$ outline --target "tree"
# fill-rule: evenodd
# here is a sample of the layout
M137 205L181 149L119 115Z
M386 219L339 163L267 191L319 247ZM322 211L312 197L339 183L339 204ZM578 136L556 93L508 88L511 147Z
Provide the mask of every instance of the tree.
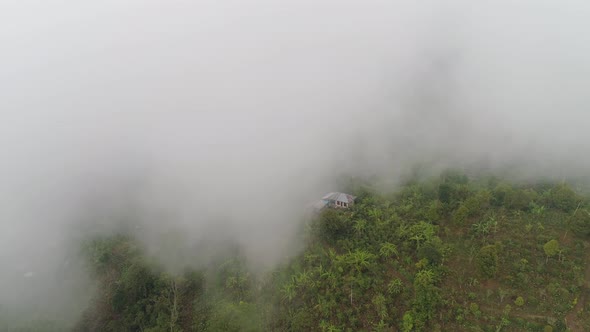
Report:
M339 238L344 238L350 234L352 230L352 223L348 218L344 218L341 212L334 209L325 209L322 213L320 217L320 234L322 238L331 243L335 243Z
M436 244L431 241L423 245L418 251L417 255L420 260L425 259L429 262L427 263L434 266L441 264L443 256Z
M549 191L548 204L550 206L561 210L565 212L570 212L574 210L581 200L579 196L566 184L562 184L553 188Z
M255 306L256 305L241 301L239 303L235 303L226 301L219 301L212 309L211 316L209 319L209 326L208 331L243 331L252 332L262 330L262 322Z
M451 200L452 192L452 187L450 184L446 183L442 183L439 187L438 193L438 197L440 201L444 204L450 204Z
M522 307L523 306L525 302L523 298L524 297L518 296L514 302L518 307Z
M418 271L414 279L414 301L413 299L414 326L419 329L434 317L437 307L441 302L440 289L435 286L435 284L437 277L436 273L430 269L425 269Z
M499 264L498 257L497 247L494 245L488 245L481 248L478 255L477 260L477 264L480 271L482 275L488 278L493 278L497 272Z
M534 196L533 192L520 189L515 189L510 192L505 198L505 202L506 206L510 209L521 210L527 210L532 200L531 196Z
M470 212L468 208L464 205L462 205L453 213L452 217L453 221L454 222L459 225L463 225L469 216Z
M544 251L546 255L546 262L548 262L548 258L554 256L559 253L559 244L557 240L554 239L549 241L543 246Z
M170 278L169 285L169 292L170 314L169 331L172 332L180 331L180 329L177 325L179 317L179 284L183 281L179 278Z
M586 237L590 236L590 213L585 209L577 209L574 213L571 219L570 225L573 232L577 235L582 237Z
M227 277L225 285L226 289L232 294L235 299L240 300L244 298L246 289L249 281L249 275L241 271L237 271L236 273L231 275Z
M434 237L436 233L436 227L428 222L421 221L409 227L405 233L405 234L400 231L399 232L405 236L410 240L414 241L416 244L416 248L420 248L421 244L425 242L431 241Z
M436 200L431 202L425 215L428 221L433 222L437 222L441 219L442 209L443 208L442 203L438 200Z
M532 213L536 215L542 215L545 211L545 207L544 205L540 205L533 201L529 205Z
M506 183L501 183L496 186L492 192L492 200L493 204L497 206L510 205L510 201L512 196L513 196L513 190L512 186Z

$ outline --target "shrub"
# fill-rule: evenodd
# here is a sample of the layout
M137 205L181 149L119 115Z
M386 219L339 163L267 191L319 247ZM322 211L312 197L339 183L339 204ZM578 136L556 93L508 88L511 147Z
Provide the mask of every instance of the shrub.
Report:
M559 244L557 240L554 239L549 241L543 246L543 248L547 258L555 256L559 251Z
M412 312L407 311L403 316L402 321L402 331L407 332L413 331L412 330L414 326L414 319L411 313Z
M475 303L470 303L469 310L470 310L472 314L476 315L479 310L479 306Z

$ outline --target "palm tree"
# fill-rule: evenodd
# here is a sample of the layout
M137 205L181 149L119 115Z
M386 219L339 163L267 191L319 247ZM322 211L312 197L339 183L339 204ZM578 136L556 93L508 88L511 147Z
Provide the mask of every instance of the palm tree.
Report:
M388 293L396 295L401 293L403 289L403 285L402 281L398 278L394 278L388 285Z
M385 258L391 257L391 256L395 255L396 257L399 256L399 253L396 245L388 242L381 244L380 253L380 255Z
M371 208L368 212L369 216L375 220L378 221L380 221L382 216L382 211L379 209L375 208Z
M339 329L330 323L324 320L323 319L320 323L320 327L322 331L329 332L340 332L340 329Z
M378 293L372 300L373 305L375 306L375 310L376 310L381 320L385 319L388 315L385 297L382 294Z
M362 250L356 250L356 251L349 253L347 259L348 263L354 267L357 272L361 272L364 269L369 267L375 257L375 255L366 251Z
M425 286L434 284L435 277L435 273L431 270L429 269L425 269L420 271L416 274L415 280L415 284Z
M426 240L425 236L422 234L416 234L411 237L410 236L410 240L412 240L416 242L416 246L419 250L420 246L420 244Z
M477 235L486 237L485 236L488 234L489 234L489 226L488 222L481 221L472 225L473 229Z
M310 286L313 287L314 281L313 283L312 275L311 273L305 270L304 271L298 274L296 278L297 284L304 287Z
M367 222L363 219L359 219L354 222L354 226L353 227L358 237L365 231Z
M397 235L401 238L405 238L409 233L410 229L408 225L404 223L400 224L397 230Z
M292 301L294 297L295 299L296 293L296 288L294 283L288 283L282 287L281 292L283 295L283 300L285 300Z

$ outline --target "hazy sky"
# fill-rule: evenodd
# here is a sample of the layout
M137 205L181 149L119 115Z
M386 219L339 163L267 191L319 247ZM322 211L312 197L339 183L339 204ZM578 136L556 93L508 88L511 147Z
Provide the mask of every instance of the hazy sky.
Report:
M589 168L590 82L590 6L587 1L345 1L311 0L285 1L175 0L91 1L5 0L0 3L0 191L0 310L21 303L55 303L56 294L72 288L60 273L79 237L89 229L109 230L123 219L141 223L146 242L171 229L181 229L192 242L213 232L237 238L253 258L270 263L280 260L298 219L299 205L335 188L336 175L398 174L414 162L434 162L450 165L478 164L494 168L517 165L535 175L582 174Z

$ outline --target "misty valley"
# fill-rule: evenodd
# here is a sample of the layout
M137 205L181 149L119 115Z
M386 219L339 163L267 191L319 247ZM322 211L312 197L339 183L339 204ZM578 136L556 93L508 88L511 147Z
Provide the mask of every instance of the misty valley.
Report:
M204 264L189 264L173 272L168 271L144 250L131 233L92 237L81 244L81 252L97 288L79 320L68 325L59 325L59 319L39 319L17 327L3 317L0 326L13 326L12 331L407 331L590 331L590 201L585 190L564 182L510 182L494 176L469 177L459 171L446 171L437 176L411 178L391 191L374 190L376 184L366 180L350 180L342 188L356 196L356 203L347 209L327 208L303 222L297 238L304 246L298 253L286 257L278 266L264 270L253 267L238 245L231 246ZM185 237L181 233L172 235L171 243L181 246ZM199 250L190 254L198 261Z
M524 0L278 0L102 0L98 1L0 0L0 332L310 332L590 332L590 1Z

